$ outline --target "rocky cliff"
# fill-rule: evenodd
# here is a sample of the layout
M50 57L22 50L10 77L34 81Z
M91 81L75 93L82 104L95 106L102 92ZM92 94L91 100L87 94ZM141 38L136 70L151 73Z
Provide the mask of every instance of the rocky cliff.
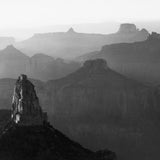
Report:
M67 160L71 159L76 160L80 160L84 159L89 160L116 160L116 156L115 153L108 150L103 150L96 152L94 152L83 147L79 144L71 140L59 131L54 128L48 123L46 119L43 119L41 107L39 105L38 98L34 89L34 85L29 81L25 75L21 75L15 84L15 88L13 96L12 115L9 122L3 128L0 133L0 155L1 159L14 160L26 160L30 159L35 160L49 160L53 159L62 160L62 159Z
M88 115L94 119L94 115L90 113L96 111L97 117L102 118L102 115L106 116L107 115L117 116L117 118L129 117L132 118L137 118L137 116L141 116L151 108L153 107L158 112L158 104L155 100L154 104L150 105L149 97L153 96L150 88L138 82L125 77L109 68L105 60L101 59L92 60L86 61L80 69L73 73L61 79L53 81L48 81L46 85L48 88L48 94L51 96L55 114L60 116L64 114L63 116L77 117L79 115L84 113Z
M160 114L159 106L160 102L160 92L159 87L148 86L134 80L132 80L110 69L106 61L99 59L98 60L88 61L77 71L63 78L57 80L49 81L45 83L35 80L31 80L34 85L43 110L48 111L48 115L50 120L55 127L60 130L72 139L78 142L87 148L95 150L102 148L109 148L114 151L115 151L119 159L126 160L146 160L146 157L150 157L150 159L154 159L159 158L160 146L159 114ZM10 79L0 79L0 108L6 107L10 108L11 102L11 98L13 91L13 86L16 80Z
M34 85L28 80L26 75L21 74L16 82L14 89L14 92L12 100L12 113L11 117L13 121L17 124L26 125L42 125L43 123L43 122L47 121L47 114L43 112L41 106L40 108L39 100L36 94L34 87Z
M61 79L47 82L47 95L52 105L53 110L49 111L54 115L52 119L58 128L71 137L85 145L87 147L94 149L106 147L106 145L115 150L119 158L127 160L128 159L132 160L136 159L141 160L145 160L145 157L149 157L152 159L159 157L157 151L159 144L160 137L157 135L160 133L159 129L159 117L160 113L159 106L160 102L159 101L160 96L158 88L150 87L138 82L125 77L110 69L105 61L101 59L86 61L80 69L73 73Z
M103 46L100 52L91 54L85 55L82 57L80 57L81 61L88 60L86 59L91 59L102 58L106 60L111 68L116 71L124 75L144 82L155 83L155 84L159 83L160 79L159 73L160 63L159 58L160 60L160 53L159 55L160 49L160 41L159 34L153 32L148 38L148 39L142 42L128 43L123 43L108 45Z
M134 33L138 32L138 30L135 24L124 23L126 24L121 24L119 29L118 33L126 34L130 33Z

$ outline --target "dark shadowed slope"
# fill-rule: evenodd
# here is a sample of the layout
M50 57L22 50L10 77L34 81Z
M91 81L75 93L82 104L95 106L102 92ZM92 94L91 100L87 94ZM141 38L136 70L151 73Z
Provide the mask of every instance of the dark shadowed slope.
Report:
M112 152L108 150L99 151L97 152L93 152L89 150L84 148L79 144L71 140L59 131L55 129L50 125L42 126L44 125L40 126L15 126L11 128L9 128L7 132L0 137L0 156L2 160L22 160L20 159L27 160L31 159L34 160L49 160L53 159L60 160L72 160L70 159L77 160L116 160L116 158L115 153Z
M110 160L116 160L116 157L114 153L110 151L106 150L105 151L93 152L89 150L84 148L79 144L73 141L68 138L63 134L49 125L43 126L44 125L40 126L14 126L8 129L7 132L0 137L0 156L2 160L31 160L29 159L36 160L49 160L53 159L60 160Z

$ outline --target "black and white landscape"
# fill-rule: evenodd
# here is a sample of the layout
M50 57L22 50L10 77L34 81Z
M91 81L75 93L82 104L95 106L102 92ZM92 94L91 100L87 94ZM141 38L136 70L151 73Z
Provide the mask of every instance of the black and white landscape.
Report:
M147 1L129 0L119 0L115 1L101 0L38 0L29 1L23 0L19 1L3 0L0 3L0 20L1 24L0 29L0 160L117 160L147 160L160 159L160 42L160 23L159 4L158 0Z

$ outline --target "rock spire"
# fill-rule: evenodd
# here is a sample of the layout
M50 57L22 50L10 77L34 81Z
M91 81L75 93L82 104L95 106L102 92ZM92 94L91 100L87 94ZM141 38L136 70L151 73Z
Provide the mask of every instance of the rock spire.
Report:
M16 82L14 89L13 97L12 102L12 113L11 117L14 122L18 124L25 125L39 125L43 124L44 121L47 121L47 114L43 112L39 104L39 100L36 94L36 92L34 88L34 85L28 80L26 75L21 74Z

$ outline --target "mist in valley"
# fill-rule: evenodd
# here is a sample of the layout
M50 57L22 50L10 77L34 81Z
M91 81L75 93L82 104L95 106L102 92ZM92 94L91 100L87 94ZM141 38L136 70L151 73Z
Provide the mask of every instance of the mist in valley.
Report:
M12 160L27 159L39 160L46 159L69 159L78 160L82 159L109 160L146 160L159 159L160 145L160 50L160 29L159 2L155 0L150 1L126 0L113 1L99 0L76 1L70 0L66 1L62 0L19 1L3 0L0 3L0 21L2 25L0 27L0 158Z

